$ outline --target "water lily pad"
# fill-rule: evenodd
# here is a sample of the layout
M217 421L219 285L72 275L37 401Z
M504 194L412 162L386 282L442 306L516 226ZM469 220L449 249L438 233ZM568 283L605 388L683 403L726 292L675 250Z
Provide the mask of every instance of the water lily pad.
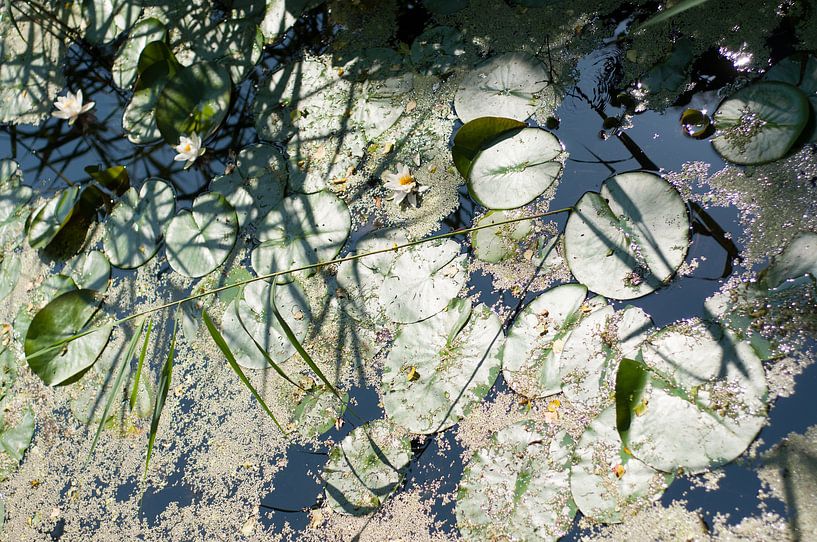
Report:
M561 176L562 164L559 160L564 150L558 138L546 131L536 128L527 128L500 139L480 152L473 161L468 179L469 193L474 200L490 209L507 209L519 207L531 201L548 189Z
M175 210L175 192L169 183L157 178L151 178L144 182L138 192L132 187L125 192L112 211L105 225L105 233L103 239L104 251L113 266L127 269L139 267L151 259L158 249L158 245L163 229Z
M344 202L330 192L321 192L310 195L294 195L286 198L258 222L258 236L261 243L252 253L252 265L257 274L266 274L304 266L335 258L345 242L351 227L351 218L348 208ZM279 283L287 282L293 278L290 274L278 277ZM314 274L315 270L311 269L298 273L308 276Z
M79 289L86 289L95 291L101 294L107 290L111 274L111 266L107 258L101 251L94 250L76 257L78 258L67 266L66 272L72 278Z
M606 306L590 314L578 325L565 343L559 362L558 371L565 397L573 402L580 403L587 409L598 410L605 407L612 402L615 388L615 380L619 362L624 358L635 356L641 344L653 330L653 324L651 318L639 308L630 306L615 312L611 306Z
M806 274L810 275L812 279L817 280L817 233L811 232L799 232L788 244L780 255L776 256L770 266L762 272L760 284L769 288L774 288L779 286L787 280L796 279Z
M406 95L413 90L413 77L411 73L403 73L399 75L383 80L367 80L363 85L360 96L353 109L351 115L353 121L365 134L368 140L373 140L379 137L398 120L404 111L407 100Z
M30 407L26 407L19 421L13 425L2 423L2 427L0 427L0 481L7 479L9 475L16 470L30 444L34 434L35 424L35 420L34 415Z
M278 40L295 22L304 12L307 9L317 2L314 0L266 0L266 9L260 27L267 44L271 44Z
M308 439L317 438L333 428L339 419L343 416L349 401L348 393L344 395L342 400L337 398L330 390L322 386L314 386L305 392L303 396L293 410L292 415L292 422L302 436Z
M85 0L83 13L87 26L85 33L85 39L90 43L96 45L104 44L113 40L122 32L131 28L137 20L142 10L140 3L129 0Z
M207 192L196 197L190 210L182 210L172 219L167 227L166 238L167 259L169 264L176 272L189 277L201 277L211 272L224 262L234 246L237 238L238 220L232 205L221 195L214 192Z
M22 260L19 255L12 252L4 252L0 256L0 301L6 298L14 289L19 281L22 264Z
M561 388L559 361L565 343L575 328L587 314L604 306L604 300L596 298L585 304L587 288L578 284L566 284L546 291L528 304L518 315L509 331L502 353L503 375L509 386L515 391L529 398L545 397L559 392Z
M204 139L216 130L228 112L232 85L227 69L217 64L209 63L197 63L182 69L171 77L164 86L157 100L155 113L157 126L165 142L171 145L178 145L181 136L197 134Z
M461 535L468 541L491 541L504 539L534 541L556 541L569 530L577 509L571 498L569 482L569 469L574 442L565 432L550 435L531 421L522 421L504 428L495 434L488 446L477 451L466 466L457 494L456 512L457 524Z
M288 176L287 163L281 152L276 147L266 144L253 144L241 150L237 159L236 168L228 174L217 177L211 181L210 190L222 194L235 209L238 217L240 227L255 223L259 217L264 215L271 209L279 205L283 198L286 188Z
M467 279L466 255L460 253L460 245L449 239L424 243L406 249L395 260L380 290L380 302L389 318L398 323L412 323L431 317L444 309L459 293Z
M95 292L88 290L73 290L60 295L51 301L35 315L29 326L25 337L24 348L27 361L30 368L46 385L54 386L70 382L94 364L107 343L111 332L111 327L105 327L51 350L43 351L84 330L89 324L99 309L100 301Z
M162 138L156 123L155 110L157 101L161 92L162 86L151 86L140 90L135 91L123 112L122 125L129 141L134 144L141 145L156 141Z
M221 320L221 333L230 350L235 358L237 363L243 367L250 369L263 369L268 367L269 365L254 340L245 329L238 315L238 308L239 300L237 299L227 305Z
M381 506L401 481L413 455L409 439L398 432L391 424L384 420L379 420L362 425L354 430L330 450L329 459L324 469L323 478L326 483L326 495L329 506L335 511L342 514L359 515L369 514Z
M148 18L140 21L132 28L127 39L118 52L111 70L116 85L123 89L131 88L136 79L138 62L143 49L149 43L156 41L164 41L166 34L166 30L162 22L155 18Z
M421 322L404 326L399 331L383 369L382 383L384 408L389 419L413 433L428 434L445 430L455 424L483 399L493 385L500 370L500 349L504 339L499 318L488 308L481 304L472 309L470 301L459 299L452 301L445 311Z
M80 189L76 185L60 191L31 213L28 229L28 237L30 246L35 249L45 247L58 235L60 231L70 220L80 197Z
M571 271L578 281L597 293L613 299L631 299L646 295L668 282L685 259L689 242L689 220L685 203L676 190L667 182L655 174L643 172L627 172L608 178L602 185L600 193L586 192L575 206L565 227L565 258Z
M24 207L31 199L33 195L33 190L29 187L22 184L22 173L18 163L13 160L0 160L0 224L4 224L15 219L21 212Z
M643 361L629 360L622 361L617 379L616 398L619 415L617 424L624 443L636 457L656 469L671 473L680 468L693 473L717 467L732 461L746 450L766 422L767 387L763 366L750 344L736 341L716 324L673 324L656 332L642 347ZM634 378L622 378L629 372ZM634 384L623 386L628 381Z
M713 116L714 125L717 132L712 141L715 150L728 161L739 164L760 164L773 161L783 157L799 137L809 119L810 113L809 101L804 93L796 87L783 82L769 81L760 81L739 90L721 103Z
M511 118L522 122L532 115L538 105L538 96L547 86L550 80L546 66L536 58L525 53L506 53L491 58L474 68L463 80L455 96L454 105L458 117L465 123L477 118L490 116Z
M462 33L450 26L436 26L425 31L416 38L411 47L410 56L412 63L417 71L425 75L432 75L443 76L452 72L465 54L465 44Z
M629 454L624 446L616 429L616 409L612 404L595 418L585 430L578 443L575 452L575 464L571 467L570 484L573 498L580 511L587 517L603 523L617 523L659 498L674 476L655 470Z
M530 221L522 221L490 228L486 228L472 233L471 240L475 258L491 263L498 263L513 256L519 247L519 242L529 236L532 231L532 225ZM513 218L504 211L490 211L477 221L477 226L486 226Z
M779 81L796 86L806 95L810 103L812 119L817 115L817 57L811 54L799 53L782 60L776 64L765 74L764 79L771 81ZM817 142L817 120L812 120L812 124L808 138L808 142Z
M295 353L295 347L288 339L273 311L272 284L261 281L256 281L245 286L243 290L243 298L238 301L237 310L238 317L250 337L269 354L270 358L277 363L285 361ZM311 311L305 293L299 285L295 282L284 285L280 285L275 288L275 306L299 341L305 338L311 319ZM256 360L251 368L267 368L269 365L264 357L255 356Z
M27 334L28 328L35 314L47 304L61 294L78 289L72 278L61 274L53 274L46 277L42 284L31 293L28 299L28 303L20 306L14 320L14 330L17 335L24 338Z

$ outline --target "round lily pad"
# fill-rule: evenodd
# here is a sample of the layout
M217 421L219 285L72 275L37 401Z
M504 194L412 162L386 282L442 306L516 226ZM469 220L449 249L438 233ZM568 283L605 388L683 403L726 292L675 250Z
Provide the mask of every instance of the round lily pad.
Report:
M247 332L261 348L265 350L271 359L277 363L283 362L295 353L295 347L288 339L273 311L272 285L263 281L257 281L244 286L243 297L238 301L237 314ZM311 311L305 294L300 286L295 282L284 285L280 285L275 288L275 306L300 342L306 335L311 317ZM269 366L265 358L261 357L262 365L250 368L265 368Z
M321 192L310 195L294 195L286 198L258 222L258 238L262 243L252 251L252 266L259 275L267 274L305 266L329 260L337 256L346 240L351 227L351 218L347 205L336 196L328 192ZM289 274L278 276L279 283L290 281L293 277ZM315 273L315 268L298 273L309 276Z
M140 21L132 28L127 39L118 52L111 69L111 73L117 86L123 89L131 88L136 79L138 61L144 47L149 43L156 41L161 41L165 40L166 30L164 24L156 18L148 18Z
M605 407L612 401L614 394L616 373L621 359L635 356L640 345L654 329L651 318L639 308L630 306L615 312L611 306L606 306L587 316L574 330L566 342L559 360L558 377L561 381L563 393L570 401L583 404L586 409L596 409Z
M103 239L104 251L113 266L129 269L139 267L151 259L158 249L158 245L163 229L175 210L175 192L169 183L157 178L152 178L145 181L139 191L132 187L125 192L112 211L105 225L105 233Z
M493 385L500 368L499 352L504 339L499 318L488 308L481 304L473 308L468 300L458 299L451 302L446 310L422 322L403 326L398 333L383 369L382 383L384 408L389 419L413 433L428 434L445 430L456 423L483 399Z
M812 279L817 280L817 233L811 232L800 232L789 242L781 254L775 257L767 269L763 271L760 277L761 285L771 288L778 287L787 280L796 279L807 274L811 275Z
M228 112L232 87L229 71L221 65L210 63L197 63L180 70L168 80L157 100L155 113L157 126L165 142L173 146L178 144L181 136L190 136L197 133L203 140L216 130Z
M463 80L455 96L454 105L457 114L463 123L481 117L503 117L524 121L533 114L537 107L538 97L548 84L550 79L545 65L534 57L525 53L506 53L491 58L474 68Z
M238 308L239 300L235 299L227 305L221 320L221 332L224 339L238 364L249 369L266 369L269 365L252 336L247 332L238 315Z
M17 162L13 160L0 160L0 224L4 224L13 220L17 215L21 213L21 209L30 201L33 195L33 190L29 187L22 184L22 173Z
M689 241L689 220L684 200L670 184L655 174L643 172L629 172L616 175L604 181L600 193L586 192L575 206L565 226L565 259L574 277L592 291L613 299L630 299L640 297L657 289L669 281L686 257Z
M616 429L616 410L614 405L607 408L592 421L580 438L575 451L575 464L571 467L570 478L572 496L579 510L587 517L603 523L617 523L659 498L672 480L672 475L659 472L632 456L623 445Z
M346 393L341 401L332 391L323 386L314 386L305 391L292 412L292 422L300 434L306 438L311 439L317 438L332 429L344 413L350 397Z
M449 239L424 243L406 249L395 260L380 290L380 302L389 318L397 323L411 323L426 319L443 310L459 293L467 279L466 256L460 253L460 245Z
M519 241L528 237L532 231L531 221L521 221L491 228L487 228L473 232L471 240L475 257L481 260L491 263L498 263L513 256L519 246ZM485 226L504 221L513 217L503 211L490 211L477 221L477 226Z
M238 220L234 209L223 196L214 192L207 192L196 197L190 210L181 210L169 223L166 234L166 245L168 262L175 271L189 277L201 277L211 272L224 262L235 244L238 228Z
M94 250L77 257L68 267L65 272L72 278L79 289L86 289L95 291L101 294L107 290L109 281L111 276L111 266L108 260L103 253L97 250Z
M0 301L6 298L14 289L19 281L22 264L22 259L16 254L10 251L0 253Z
M587 288L578 284L566 284L546 291L531 302L520 312L509 331L502 353L503 375L509 386L515 391L529 398L545 397L559 392L561 388L559 361L565 342L585 315L603 306L604 301L596 298L585 304Z
M28 237L30 246L35 249L47 246L57 235L60 231L69 221L73 214L80 195L80 189L76 185L60 191L31 213L28 229Z
M30 368L46 385L54 386L70 382L91 367L105 347L112 329L108 326L67 343L60 344L66 339L84 330L89 324L99 308L100 300L92 290L74 290L65 293L52 300L35 315L29 326L25 337L24 348L27 361ZM59 348L51 348L59 343Z
M549 434L531 421L522 421L500 430L487 447L477 451L466 466L457 494L456 510L457 526L465 540L480 541L511 540L542 541L555 541L567 532L577 510L570 495L569 470L574 442L565 432Z
M280 150L273 146L264 143L250 145L241 150L238 156L235 169L228 174L216 177L211 181L210 190L222 194L236 210L240 227L244 227L248 223L252 224L282 201L286 189L288 176L287 162Z
M552 133L538 128L525 128L500 139L480 152L473 161L468 180L469 193L475 201L491 209L507 209L519 207L528 203L540 195L552 185L561 174L562 164L559 160L564 150L560 142Z
M796 86L806 95L810 103L812 119L817 115L817 58L813 54L797 53L782 60L776 64L765 74L764 79L771 81L779 81ZM812 120L810 133L808 135L809 142L817 142L817 120Z
M407 100L406 95L413 90L413 75L409 73L403 73L397 76L382 80L367 80L363 85L360 96L351 113L351 117L355 124L362 129L368 140L373 140L379 137L398 120L404 111Z
M354 430L330 450L329 459L323 471L323 478L326 483L326 495L329 506L338 513L359 516L369 514L381 506L401 481L413 455L409 439L403 435L385 420L379 420L362 425Z
M140 89L134 92L130 101L123 112L122 125L129 141L134 144L141 145L159 140L162 136L156 124L155 111L156 105L162 86L158 85Z
M714 113L713 118L716 134L712 139L713 146L718 153L730 162L749 165L770 162L783 157L789 150L801 134L810 116L810 107L806 95L796 87L786 83L774 81L760 81L743 88L722 102Z
M622 362L617 379L617 406L622 414L617 425L624 442L636 457L656 469L671 473L679 469L694 473L717 467L732 461L746 450L766 422L767 383L761 361L749 343L736 340L716 324L691 323L667 326L654 334L642 347L643 362L627 360Z
M35 424L34 412L27 406L19 419L14 425L7 423L5 419L0 419L0 481L6 480L10 474L16 470L30 444L34 434Z

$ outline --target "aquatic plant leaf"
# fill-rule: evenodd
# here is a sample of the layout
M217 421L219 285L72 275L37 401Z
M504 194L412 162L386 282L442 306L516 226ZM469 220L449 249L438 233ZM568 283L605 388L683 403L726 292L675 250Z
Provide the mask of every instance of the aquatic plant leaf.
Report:
M141 3L130 0L83 0L83 14L87 27L85 31L85 38L90 44L101 45L112 41L122 32L131 28L140 16L142 9Z
M413 73L402 73L399 75L382 80L371 79L364 82L360 95L351 112L351 119L364 133L368 140L377 139L399 119L405 109L407 101L407 94L413 90Z
M399 330L383 369L382 382L384 409L390 420L413 433L428 434L445 430L455 424L483 399L495 382L500 370L500 351L504 338L499 319L490 309L481 304L473 308L468 300L456 299L443 311L421 322L404 326Z
M30 246L35 249L46 247L59 233L62 228L68 223L74 212L80 197L80 189L76 185L60 191L31 213L28 228L28 237Z
M81 254L72 262L67 267L66 271L73 280L79 289L86 289L95 291L101 294L107 290L111 274L111 266L106 256L101 252L97 250L93 250L89 252Z
M336 196L328 192L321 192L310 195L294 195L286 198L258 222L258 238L262 243L252 251L252 268L260 275L296 268L329 260L337 256L346 240L351 227L351 218L347 205ZM278 277L279 284L293 280L293 273ZM297 272L308 277L314 274L315 269Z
M143 50L148 43L165 40L166 29L163 23L155 18L148 18L140 21L132 28L127 39L122 45L115 58L111 71L115 84L122 89L130 89L136 80L138 63Z
M276 426L282 433L286 434L285 430L279 423L260 395L247 378L241 369L227 344L210 317L204 309L202 316L208 331L216 344L225 356L231 368L237 375L242 383L247 387L266 413L268 414Z
M147 330L144 335L144 338L140 352L129 399L129 408L132 412L135 409L139 395L141 378L147 351L148 348L153 326L153 319L149 320Z
M585 304L587 288L579 284L566 284L548 290L531 301L518 315L508 333L501 355L504 379L513 390L528 398L544 397L561 391L560 367L559 360L566 341L587 312L600 309L605 302L596 298Z
M781 254L775 257L770 265L760 274L759 285L768 288L776 288L788 280L798 278L807 274L817 281L817 233L811 232L800 232L789 242Z
M316 0L266 0L266 8L260 26L262 32L266 43L271 44L277 41L295 22L306 10L318 3Z
M444 239L410 247L397 256L380 289L380 303L389 319L399 323L411 323L426 319L443 310L459 293L467 279L467 268L466 255L460 253L460 245L449 239Z
M501 225L494 228L485 228L472 233L471 240L475 258L491 263L498 263L514 256L520 246L519 242L527 238L533 230L531 221L522 221L514 223ZM477 221L477 226L486 226L512 218L504 211L490 211Z
M616 375L621 359L635 356L640 345L654 329L651 318L640 308L629 306L615 312L611 306L605 306L588 315L574 330L564 345L559 361L558 374L565 397L572 402L581 403L586 410L598 410L605 407L611 402L616 384Z
M19 422L12 427L2 423L2 429L0 429L0 448L2 455L6 455L12 460L10 461L1 457L0 465L0 481L7 479L10 474L14 471L22 460L26 451L30 445L34 433L35 425L35 421L34 414L30 407L26 407Z
M377 420L358 427L332 448L329 453L329 459L323 471L327 501L332 510L338 513L359 516L370 514L380 507L391 495L403 478L413 455L409 439L401 434L387 420Z
M155 120L155 106L161 91L161 87L149 87L134 92L123 113L122 124L128 139L132 144L143 145L157 141L162 138Z
M549 132L536 128L525 128L504 138L499 139L479 153L473 161L468 179L469 193L474 200L491 209L509 209L519 207L535 199L551 186L561 174L562 165L559 160L564 149L557 138Z
M474 454L466 466L458 489L455 513L460 534L467 540L488 541L503 539L555 541L567 532L577 511L571 497L569 482L569 469L575 442L565 432L549 433L529 420L513 424L496 433L488 446L480 449Z
M454 28L447 26L435 26L425 31L416 38L412 44L410 52L410 58L415 70L424 75L430 75L445 76L453 71L465 54L465 41L462 33Z
M234 209L222 195L214 192L207 192L196 197L190 210L182 210L168 224L165 240L168 262L176 272L189 277L201 277L211 272L223 263L235 245L238 228L238 220Z
M19 281L22 264L22 259L12 252L8 251L0 254L0 301L6 298L14 289Z
M299 434L308 439L315 439L332 429L345 412L349 402L349 393L344 394L342 399L338 399L331 391L322 386L316 386L305 391L303 396L297 404L292 413L292 422L296 427Z
M0 351L0 402L4 399L13 386L18 376L18 366L15 354L13 350L7 347L3 347Z
M737 340L717 324L684 323L670 325L654 333L641 347L644 369L647 374L646 382L634 391L641 401L628 400L631 409L629 428L621 437L634 456L654 468L666 472L673 472L679 469L694 473L726 464L744 452L766 422L767 387L763 365L749 343ZM633 390L629 389L623 392L632 396Z
M31 293L27 304L20 306L14 320L14 330L21 337L25 338L29 326L35 314L49 302L58 296L69 291L77 290L77 286L71 278L65 275L59 274L54 274L46 277L42 284Z
M100 301L96 293L90 290L73 290L60 295L51 301L36 314L29 325L24 342L24 350L29 367L46 385L54 386L70 382L92 366L107 344L112 327L104 326L93 332L76 339L70 338L85 330L99 309Z
M659 498L674 477L670 474L662 473L648 466L628 453L616 429L616 406L610 406L595 418L584 431L577 444L574 454L575 460L570 472L570 485L573 499L581 512L587 517L602 523L617 523Z
M197 63L182 69L168 79L157 100L155 114L157 126L165 142L172 146L178 145L181 137L197 134L204 140L216 130L227 114L229 108L232 85L229 73L223 66L211 63Z
M143 480L146 479L157 433L160 420L166 401L171 382L176 348L176 342L179 319L178 312L173 315L173 324L167 356L160 372L151 420L148 439Z
M689 241L689 219L684 201L673 186L657 175L645 172L628 172L616 175L605 180L599 193L588 192L577 202L565 226L565 258L572 274L592 291L613 299L630 299L640 297L659 288L669 281L686 257Z
M454 106L458 117L465 123L477 118L495 116L515 119L523 122L536 110L538 103L537 97L549 83L550 79L546 67L541 61L526 53L505 53L489 59L474 68L463 80L455 95Z
M16 161L8 159L0 160L0 224L8 223L20 214L25 205L30 201L33 195L33 190L29 187L22 184L22 172L19 165Z
M805 94L810 102L811 114L812 119L817 119L817 58L813 54L797 53L780 61L769 69L764 76L763 80L784 82L795 86ZM817 120L813 120L810 124L812 129L808 135L808 142L817 142ZM808 130L809 124L805 129Z
M162 179L150 178L144 182L138 192L135 188L130 188L115 206L105 224L105 231L103 239L103 249L113 266L128 269L139 267L151 259L157 250L163 229L175 210L175 193L171 185Z
M725 159L736 164L751 165L766 163L783 157L797 140L809 119L810 113L809 102L805 94L796 87L785 83L774 81L760 81L743 88L724 100L718 107L713 116L713 120L716 133L712 140L713 147Z
M296 352L295 347L291 344L274 313L273 306L277 306L282 315L291 323L291 328L299 342L305 338L312 316L306 295L298 283L285 284L273 289L272 285L261 280L246 285L243 290L243 296L237 301L236 312L248 336L276 363L283 363ZM262 369L268 367L267 360L254 351L253 355L238 359L240 365L253 369ZM271 298L275 290L275 299Z
M238 217L240 227L256 223L258 219L280 204L284 197L288 179L287 162L280 150L271 145L260 143L244 147L239 153L235 168L231 173L216 177L210 182L210 190L222 194L235 209Z
M454 137L454 143L452 149L452 157L456 167L463 178L468 179L472 164L474 160L481 150L504 135L511 133L526 126L524 123L516 120L499 117L480 117L466 123L458 129Z
M653 16L641 24L636 30L649 27L660 23L673 17L690 9L698 6L708 1L709 0L680 0L680 1Z

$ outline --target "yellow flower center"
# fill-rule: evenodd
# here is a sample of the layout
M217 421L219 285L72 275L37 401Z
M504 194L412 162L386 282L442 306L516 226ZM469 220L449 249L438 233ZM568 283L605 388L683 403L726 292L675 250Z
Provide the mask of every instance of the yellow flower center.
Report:
M184 152L185 152L189 153L192 149L192 147L190 143L186 144L184 148Z
M414 182L414 177L409 174L405 174L399 178L399 184L402 185L406 185L410 184Z

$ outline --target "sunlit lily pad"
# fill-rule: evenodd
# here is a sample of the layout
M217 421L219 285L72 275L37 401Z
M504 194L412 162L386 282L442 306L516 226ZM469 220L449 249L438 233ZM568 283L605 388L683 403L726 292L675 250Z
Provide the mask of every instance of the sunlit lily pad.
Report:
M570 496L569 471L574 442L564 431L551 436L531 421L522 421L498 431L488 446L477 451L466 466L457 494L456 511L457 525L463 538L472 541L516 540L537 541L555 541L567 532L571 525L577 509Z
M369 80L364 83L360 93L360 97L351 113L351 118L359 128L363 130L368 140L376 139L395 123L403 113L407 99L406 95L413 89L413 77L411 73L404 73L384 80Z
M385 502L402 479L413 455L409 439L401 434L388 422L383 419L359 426L329 451L329 459L323 471L323 478L326 483L326 495L329 506L337 513L355 515L366 515L376 510Z
M380 290L380 302L389 318L398 323L412 323L428 318L441 311L458 295L467 278L466 263L466 255L460 253L460 245L453 240L446 239L438 241L429 242L406 249L395 260Z
M617 377L616 392L619 431L625 444L636 457L654 468L672 473L679 468L693 473L720 466L733 460L746 450L766 422L767 383L761 361L748 343L737 341L717 324L673 324L655 333L642 347L643 361L626 360L621 363Z
M18 255L11 251L4 251L0 256L0 301L6 298L14 289L19 281L22 264L22 260Z
M523 121L530 117L537 108L539 95L548 85L550 80L546 66L538 59L525 53L506 53L491 58L474 68L463 80L455 96L454 107L459 118L465 123L476 118L491 116L510 118Z
M72 278L79 289L86 289L95 291L101 294L107 290L109 281L111 276L111 266L106 256L98 250L94 250L79 256L67 266L66 272Z
M134 187L128 189L114 208L105 225L105 232L103 240L104 251L113 266L127 269L139 267L151 259L158 249L158 245L163 229L175 210L175 194L171 185L160 179L153 178L145 181L138 192Z
M764 79L771 81L779 81L796 86L806 95L810 103L812 120L808 141L817 143L817 96L817 57L811 54L799 53L786 58L777 63L765 74Z
M99 309L100 301L92 290L73 290L56 297L35 315L28 328L24 343L26 359L30 368L46 385L54 386L70 382L92 366L106 345L111 332L111 327L105 327L53 349L43 351L84 330L89 324Z
M578 281L597 293L613 299L630 299L640 297L659 288L669 281L686 257L689 241L689 220L685 203L676 190L667 182L655 174L644 172L627 172L608 178L602 185L600 193L586 192L575 206L565 227L565 259L571 271Z
M585 304L587 288L578 284L566 284L546 291L531 302L519 313L510 329L502 351L503 375L509 386L515 391L529 398L545 397L559 392L561 388L559 361L565 343L581 320L593 310L597 310L604 304L604 300L594 299Z
M18 163L13 160L0 160L0 224L3 224L15 218L21 211L24 205L30 201L33 195L33 190L29 187L22 184L22 173Z
M559 360L558 377L561 381L564 394L570 401L583 404L586 409L597 409L605 407L613 401L616 373L621 359L635 356L639 347L653 329L652 319L639 308L630 306L615 312L611 306L606 306L590 314L577 326L566 342Z
M97 45L105 44L113 40L122 32L131 28L139 17L142 10L140 3L129 0L85 0L83 11L87 25L85 39L90 43Z
M581 436L575 451L575 464L571 467L570 484L573 498L580 511L587 517L603 523L617 523L659 498L673 477L655 470L634 457L625 448L616 429L616 409L612 404L592 421Z
M73 214L80 195L80 189L76 185L60 191L32 212L28 228L28 235L29 243L32 248L43 248L49 244L69 221Z
M770 288L778 287L787 280L796 279L807 274L817 281L817 233L811 232L801 232L790 241L781 254L775 257L773 261L761 276L761 284Z
M305 266L334 258L340 251L350 231L351 221L349 210L344 202L330 192L321 192L310 195L294 195L286 198L258 222L258 236L261 243L252 253L252 266L259 275ZM293 279L288 275L283 275L277 279L282 283ZM311 269L301 273L308 276L314 274L315 270Z
M183 69L172 76L164 86L157 100L155 113L157 126L165 142L174 146L178 144L181 136L197 134L204 139L216 130L228 112L232 87L229 72L221 65L210 63L197 63Z
M137 72L137 65L142 51L149 42L164 40L166 33L165 27L157 18L148 18L140 21L132 28L127 39L118 52L111 70L116 85L124 89L130 88L136 80Z
M732 95L721 103L713 116L714 125L717 132L712 141L715 150L727 160L739 164L760 164L773 161L783 157L799 137L809 119L810 113L809 101L804 93L796 87L786 83L773 81L761 81L743 88Z
M383 368L383 402L388 418L413 433L429 434L445 430L455 424L486 396L498 376L501 361L499 355L504 338L499 318L488 308L481 304L472 308L469 300L458 299L453 301L443 312L421 322L404 326L400 330Z
M235 169L228 174L216 177L211 181L210 190L222 194L235 209L238 217L240 228L249 223L255 223L259 217L264 215L271 209L279 205L283 198L287 185L288 173L286 159L276 147L266 144L253 144L241 150L238 156Z
M322 386L314 386L306 390L292 412L292 422L300 434L306 438L311 439L316 438L332 429L343 415L349 402L349 397L346 393L341 401L330 390Z
M224 262L235 244L238 230L238 220L234 209L224 197L214 192L207 192L196 197L190 210L182 210L168 223L166 235L166 245L168 262L175 271L189 277L201 277L214 270Z
M507 209L519 207L531 201L548 189L561 176L562 164L559 160L563 152L563 148L559 140L552 133L536 128L525 128L497 141L481 151L473 161L468 179L469 194L479 203L491 209Z
M29 447L34 434L35 424L35 420L34 415L30 407L26 407L22 414L21 418L13 425L8 424L3 421L0 425L0 481L7 479L9 475L15 471L22 460L26 451Z
M481 260L491 263L497 263L512 257L519 247L519 242L529 236L532 231L532 221L522 221L490 228L486 228L472 233L472 244L475 257ZM477 226L486 226L512 218L505 211L490 211L477 221Z

